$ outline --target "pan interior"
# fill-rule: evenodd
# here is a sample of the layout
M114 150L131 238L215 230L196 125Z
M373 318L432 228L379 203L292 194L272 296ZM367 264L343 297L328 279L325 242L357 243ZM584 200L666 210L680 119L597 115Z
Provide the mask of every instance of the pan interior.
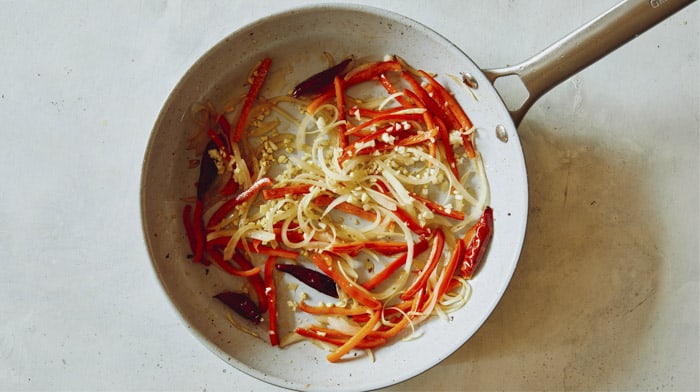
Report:
M264 381L287 388L309 390L347 390L374 389L394 384L419 374L443 360L468 340L487 318L505 291L517 264L525 230L527 207L527 181L520 143L514 126L499 96L467 56L441 36L414 21L385 11L363 6L319 6L294 10L266 18L229 35L197 61L176 86L164 106L155 125L147 148L143 166L141 198L144 235L155 270L171 301L193 333L213 352L236 368ZM377 60L388 54L397 54L414 66L437 74L460 101L478 129L477 145L483 156L491 190L491 205L494 210L495 234L487 257L472 284L472 299L447 322L435 317L420 327L424 335L412 341L396 342L375 352L373 360L368 357L332 364L325 360L326 351L309 343L298 343L283 349L274 348L232 326L211 296L227 284L227 279L206 275L200 265L194 265L186 257L190 250L180 220L184 198L191 195L197 172L188 167L187 139L194 126L189 117L192 104L209 98L218 108L226 100L245 93L244 82L251 68L263 57L273 58L272 75L262 94L287 93L297 82L327 65L325 52L337 60L353 55L358 60ZM480 86L470 94L465 86L448 77L469 72ZM495 132L500 124L508 135L507 142Z

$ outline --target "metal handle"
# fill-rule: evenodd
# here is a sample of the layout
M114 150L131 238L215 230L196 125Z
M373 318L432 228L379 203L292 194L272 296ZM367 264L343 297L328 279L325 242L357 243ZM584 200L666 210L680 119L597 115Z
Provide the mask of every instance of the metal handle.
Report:
M675 13L696 0L624 0L607 11L522 63L504 68L484 70L485 75L493 85L499 77L514 75L518 76L528 92L528 96L519 108L509 111L517 128L530 107L545 93L562 82Z

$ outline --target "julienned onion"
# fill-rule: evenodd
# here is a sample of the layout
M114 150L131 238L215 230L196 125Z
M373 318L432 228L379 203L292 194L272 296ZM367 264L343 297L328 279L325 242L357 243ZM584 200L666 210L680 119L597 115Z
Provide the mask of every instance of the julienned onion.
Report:
M315 79L328 81L328 72L308 79L303 86L313 86L315 94L305 98L303 89L295 89L296 97L259 95L273 60L265 59L251 72L249 93L242 100L227 102L220 114L211 103L196 105L197 134L191 140L203 140L202 133L225 140L217 149L204 153L217 160L218 180L196 204L204 211L190 218L191 204L183 216L192 248L203 249L193 261L209 265L212 259L229 263L239 269L262 268L260 276L236 277L254 288L262 312L276 298L260 298L289 287L270 287L281 280L280 272L265 271L277 263L294 263L325 274L337 284L338 299L326 297L303 285L295 287L303 293L291 310L286 306L269 306L280 312L306 312L317 320L280 332L277 325L268 325L269 337L285 336L281 342L313 339L335 346L327 359L335 362L354 349L372 349L416 335L419 324L435 314L442 317L460 308L468 301L471 291L468 281L476 269L492 234L488 184L481 158L474 145L475 129L459 104L433 76L413 69L396 56L372 63L341 67L330 86L314 86Z

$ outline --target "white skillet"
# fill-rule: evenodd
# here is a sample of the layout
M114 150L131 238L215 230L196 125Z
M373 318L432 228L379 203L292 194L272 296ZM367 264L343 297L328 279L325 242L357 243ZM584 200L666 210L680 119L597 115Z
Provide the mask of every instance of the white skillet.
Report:
M168 98L154 126L145 155L142 174L141 203L144 235L153 265L165 291L189 328L212 352L241 371L271 384L298 390L361 390L381 388L406 380L434 366L462 346L487 319L505 291L517 264L525 234L528 206L526 169L516 128L531 105L546 91L691 2L687 0L636 0L623 2L529 60L512 67L483 71L458 48L432 30L401 15L366 6L324 5L298 9L268 17L234 32L202 56L183 77ZM187 138L194 128L189 116L191 104L207 99L218 104L245 92L243 82L254 65L265 56L273 58L271 77L262 93L266 95L277 95L290 90L298 81L325 67L324 50L339 60L353 54L357 59L380 59L387 54L398 54L415 67L435 73L456 95L478 129L477 145L483 156L491 190L491 205L494 211L495 233L486 259L472 283L472 299L447 322L434 318L421 327L423 335L416 340L394 343L377 351L374 363L367 358L332 364L325 360L326 351L306 342L278 349L231 326L218 302L212 298L227 282L188 260L189 246L180 220L184 198L191 196L198 171L188 168ZM504 75L518 75L530 95L520 108L509 112L492 83ZM470 75L476 101L460 83L447 76Z

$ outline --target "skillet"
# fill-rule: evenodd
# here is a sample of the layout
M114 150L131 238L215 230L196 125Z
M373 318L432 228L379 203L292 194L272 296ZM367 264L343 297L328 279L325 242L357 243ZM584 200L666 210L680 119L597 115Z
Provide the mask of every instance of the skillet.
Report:
M164 289L187 326L213 353L240 370L265 382L296 390L361 390L385 387L408 379L439 363L466 342L486 320L504 293L515 269L524 239L528 211L527 174L516 127L534 102L551 88L690 3L692 1L624 1L530 59L514 66L483 71L458 48L434 31L406 17L372 7L352 5L322 5L296 9L262 19L231 34L202 56L181 79L166 101L156 122L147 147L142 172L141 201L144 236L156 272ZM380 59L387 54L398 54L416 67L441 75L455 75L466 80L442 78L446 85L456 96L477 127L476 143L483 157L491 191L495 231L485 262L472 282L473 294L468 304L454 314L450 322L433 319L423 325L421 338L408 342L398 342L377 352L375 360L362 359L333 364L326 362L323 351L315 346L297 344L284 349L275 348L232 327L212 299L212 279L186 259L189 249L180 218L184 198L191 195L191 184L196 181L196 171L189 169L185 153L192 124L188 119L192 103L208 99L218 104L244 92L243 80L262 57L274 58L271 79L261 93L269 95L290 89L294 84L325 65L324 51L336 58ZM493 85L498 78L510 75L518 76L528 92L528 98L510 111Z

